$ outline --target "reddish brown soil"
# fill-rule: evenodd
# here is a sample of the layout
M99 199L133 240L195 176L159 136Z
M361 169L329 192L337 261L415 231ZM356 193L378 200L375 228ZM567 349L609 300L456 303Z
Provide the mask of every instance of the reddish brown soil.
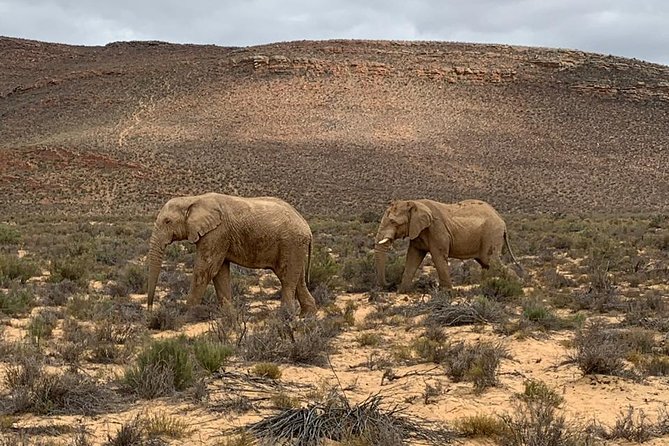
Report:
M335 214L382 210L389 199L397 197L429 197L444 201L473 197L487 199L504 212L667 212L669 187L669 67L614 57L564 50L471 44L364 41L292 42L244 48L140 42L116 43L101 47L71 46L0 37L0 203L4 214L60 211L102 213L153 212L168 196L214 190L248 195L271 194L290 200L306 213ZM88 206L105 196L105 206Z

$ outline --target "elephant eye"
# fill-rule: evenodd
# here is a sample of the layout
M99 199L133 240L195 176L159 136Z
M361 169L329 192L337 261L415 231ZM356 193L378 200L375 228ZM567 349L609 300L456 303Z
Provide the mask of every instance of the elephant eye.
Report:
M170 224L171 222L172 221L168 218L165 218L164 221L165 224Z

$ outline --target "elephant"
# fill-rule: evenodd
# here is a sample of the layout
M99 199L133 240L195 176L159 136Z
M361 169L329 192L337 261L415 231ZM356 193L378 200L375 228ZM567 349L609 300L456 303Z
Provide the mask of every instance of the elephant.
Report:
M192 306L199 304L209 282L213 280L217 298L222 302L231 300L230 263L250 268L270 268L281 281L281 304L292 310L295 306L295 298L299 303L302 316L316 313L316 304L307 287L308 275L310 267L313 236L309 225L293 206L280 199L272 197L257 197L249 198L213 193L207 193L202 195L175 197L166 202L158 213L150 239L147 260L148 270L147 299L148 309L152 308L155 291L166 246L175 241L188 240L196 245L196 255L187 305Z
M375 261L377 282L380 287L386 287L385 272L385 263L388 250L394 240L408 237L410 241L401 282L398 291L405 292L410 289L414 274L429 251L438 274L440 288L452 288L448 264L448 258L467 259L475 259L484 269L488 269L492 262L500 260L502 249L505 244L515 264L522 269L512 252L509 245L507 231L505 222L491 205L481 200L466 200L450 204L442 203L428 199L400 200L392 202L383 215L375 239Z

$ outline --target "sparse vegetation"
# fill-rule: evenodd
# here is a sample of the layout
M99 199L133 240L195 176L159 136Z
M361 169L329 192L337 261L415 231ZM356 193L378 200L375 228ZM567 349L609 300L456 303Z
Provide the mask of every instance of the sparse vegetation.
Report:
M593 321L589 326L577 331L574 344L576 350L572 358L584 374L599 374L620 375L626 371L624 360L628 350L623 337L618 333L607 328L603 322L599 321Z
M338 441L346 445L378 445L399 446L405 444L405 440L416 439L431 444L443 444L451 441L453 434L446 429L434 427L425 421L406 417L399 408L383 410L382 405L383 399L379 396L373 396L355 405L351 405L341 393L330 393L322 403L311 404L300 408L290 407L277 414L245 427L257 437L280 444L288 440L303 443L310 441L321 441L327 439ZM308 423L303 423L305 419L312 420Z
M17 364L26 356L43 363L35 390L6 391L2 410L22 420L23 413L97 413L113 409L126 390L141 398L165 397L169 400L196 404L237 417L247 411L300 410L326 397L311 398L312 390L288 391L295 367L305 363L325 367L328 354L336 371L383 374L381 390L408 383L413 392L404 399L410 414L412 404L433 404L447 398L444 376L417 380L408 377L424 373L438 376L442 369L451 380L471 382L477 392L497 383L500 360L509 354L477 351L495 337L506 336L505 344L518 349L518 342L553 342L556 335L574 351L569 357L577 367L609 361L623 367L607 373L634 378L625 385L635 385L642 376L649 392L656 380L669 374L666 343L667 303L663 285L669 277L662 269L669 258L655 246L656 240L637 228L648 225L629 220L626 235L605 219L582 222L559 219L548 222L536 217L509 221L521 253L537 254L521 260L528 274L523 278L527 296L503 292L484 294L479 279L508 279L502 272L486 273L473 261L452 263L454 290L436 290L429 257L424 271L416 277L413 294L396 296L392 291L370 290L365 296L341 294L350 284L341 275L344 264L362 266L372 247L368 238L358 237L357 230L372 232L375 228L326 220L327 237L314 225L316 238L338 268L327 284L319 283L312 290L319 301L320 319L301 319L277 309L277 283L262 281L270 289L256 290L261 274L243 269L234 270L235 299L221 307L210 285L203 305L188 309L183 302L191 280L192 253L180 248L165 269L165 294L150 314L131 293L131 283L142 284L144 272L136 250L110 241L115 225L63 224L50 243L36 242L31 227L22 228L21 243L29 243L22 259L47 268L49 258L92 258L80 280L31 278L24 284L17 278L8 282L9 288L1 290L3 338L25 341L0 341L0 355ZM633 423L587 428L574 424L562 414L561 395L541 382L529 380L516 400L520 410L508 420L491 414L464 418L453 424L460 436L478 436L500 442L502 438L531 438L538 430L559 436L563 444L591 444L586 431L604 438L635 430L660 435L662 422L646 416L641 424L635 410ZM104 406L59 408L59 391L86 376L91 387L105 388ZM590 240L590 232L637 246L636 253L607 248L615 257L606 269L606 279L597 285L596 264L583 260L603 239ZM228 372L246 361L259 362L245 382L250 386L267 386L260 397L244 390L234 397L220 395ZM399 243L389 257L388 278L403 268L405 246ZM169 359L149 354L152 345L170 340L180 343L179 354L162 349ZM200 321L210 321L209 331L190 339L174 339ZM121 385L101 381L117 364L128 364ZM145 443L165 444L170 434L150 438L143 414L138 437ZM367 346L366 357L355 364L347 364L348 350ZM174 385L175 375L189 368L192 379L180 392ZM73 228L82 232L81 242L68 248L62 238ZM365 387L349 377L341 381L347 392L357 396ZM373 436L357 435L339 439L342 444L369 444ZM365 287L373 285L373 271L351 270ZM591 316L606 312L599 339L591 330L599 323ZM510 372L496 393L510 392L505 382L522 379ZM607 377L593 377L591 382L607 392ZM259 371L265 361L284 374L279 381L270 369ZM544 246L545 235L551 231L564 234ZM118 228L119 234L140 234L142 225L133 230ZM538 356L542 368L556 364ZM478 341L462 342L463 335L480 337ZM147 333L146 327L177 332ZM610 339L615 356L605 350ZM570 330L577 331L573 341L567 338ZM13 429L17 436L30 431ZM166 339L150 341L149 335ZM470 281L475 286L456 286Z
M497 374L501 359L509 356L507 350L503 345L499 343L482 342L477 344L471 345L460 342L449 347L443 362L445 366L447 375L456 382L464 380L471 381L477 391L481 391L498 383Z
M23 314L29 311L35 302L35 295L31 288L18 286L12 286L8 291L0 290L0 313L12 316Z
M456 420L453 426L456 433L462 437L483 438L488 438L495 439L503 437L506 432L506 426L500 417L492 415L480 414L463 417Z
M16 281L22 284L31 278L39 275L40 271L38 265L29 259L23 258L8 254L0 253L0 286L7 287L12 281Z
M81 414L88 415L98 413L110 407L114 400L112 393L103 385L97 382L89 376L70 371L62 373L47 372L41 361L33 356L21 356L15 364L8 367L5 372L4 383L9 392L1 409L10 413L17 413L30 412L38 414Z
M124 378L126 385L141 397L149 399L170 394L175 391L180 391L185 389L194 382L194 370L186 340L181 338L154 341L146 347L139 355L134 365L126 368Z
M194 341L193 346L194 355L198 363L207 371L211 373L216 371L227 362L227 360L234 352L233 348L227 345L205 338L199 338Z
M41 310L37 315L36 315L31 318L26 328L29 338L38 344L44 339L50 338L54 329L58 323L59 314L52 310Z
M275 380L281 379L282 373L278 365L273 363L257 363L251 370L254 375L261 377L266 377Z
M246 360L261 361L275 361L288 360L295 363L318 364L324 364L325 356L330 350L330 340L340 331L342 323L339 316L329 316L322 320L314 319L288 322L292 316L278 312L262 322L260 326L245 337L241 344L242 354Z

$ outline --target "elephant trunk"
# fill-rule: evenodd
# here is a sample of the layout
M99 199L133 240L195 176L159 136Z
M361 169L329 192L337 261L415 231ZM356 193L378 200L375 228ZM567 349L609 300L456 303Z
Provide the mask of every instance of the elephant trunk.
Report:
M383 250L375 249L375 266L376 270L377 286L384 288L387 286L385 276L386 261L387 255L387 251Z
M147 257L148 272L147 285L147 306L149 310L152 308L155 292L155 290L160 272L166 246L170 243L162 240L160 234L154 229L150 242L150 248Z

